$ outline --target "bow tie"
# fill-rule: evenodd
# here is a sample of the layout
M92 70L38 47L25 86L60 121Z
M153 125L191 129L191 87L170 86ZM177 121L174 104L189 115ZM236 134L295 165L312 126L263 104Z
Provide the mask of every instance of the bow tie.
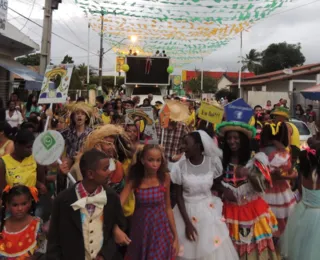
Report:
M105 190L104 190L99 193L100 194L94 195L96 196L82 198L70 205L72 206L74 210L83 209L89 204L92 204L97 207L101 209L107 204L107 198Z

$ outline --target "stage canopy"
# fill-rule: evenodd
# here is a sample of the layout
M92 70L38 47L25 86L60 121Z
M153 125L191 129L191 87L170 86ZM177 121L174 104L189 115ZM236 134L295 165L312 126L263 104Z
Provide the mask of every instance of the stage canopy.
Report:
M166 54L172 58L175 65L181 66L198 60L210 54L214 51L226 45L242 31L247 30L255 23L273 14L291 0L98 0L75 0L89 18L93 29L99 33L101 32L101 23L102 13L104 22L103 31L104 36L109 45L113 47L113 51L120 55L126 55L130 49L142 55L151 55L158 51L165 50Z

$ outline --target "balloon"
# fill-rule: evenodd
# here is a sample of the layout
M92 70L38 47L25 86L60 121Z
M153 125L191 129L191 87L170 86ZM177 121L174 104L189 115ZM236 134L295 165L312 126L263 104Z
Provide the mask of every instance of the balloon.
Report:
M125 72L128 72L130 68L128 64L123 64L121 69Z
M170 74L173 73L174 69L172 66L170 66L167 68L167 72Z

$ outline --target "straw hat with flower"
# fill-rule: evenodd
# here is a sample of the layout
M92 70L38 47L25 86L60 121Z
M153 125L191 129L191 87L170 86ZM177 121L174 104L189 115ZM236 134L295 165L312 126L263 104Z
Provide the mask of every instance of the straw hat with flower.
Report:
M183 122L188 119L189 115L189 110L188 106L183 104L178 101L174 100L166 100L166 104L167 104L170 111L170 120L172 121L179 122Z

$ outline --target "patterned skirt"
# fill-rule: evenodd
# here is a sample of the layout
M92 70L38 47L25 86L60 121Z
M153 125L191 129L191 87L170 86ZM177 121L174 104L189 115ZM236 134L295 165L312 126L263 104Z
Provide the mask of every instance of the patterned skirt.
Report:
M278 223L278 231L273 234L274 237L279 238L284 231L287 222L287 218L289 217L293 210L296 204L296 198L287 180L280 180L273 183L273 187L267 190L264 196L265 201L268 203L272 211L275 215L277 219Z
M277 230L277 222L276 218L273 214L268 205L262 198L258 197L258 198L242 205L239 205L235 203L227 202L224 203L223 215L225 216L226 222L229 229L229 234L238 253L241 258L250 259L251 254L255 256L254 259L278 259L272 238L272 233ZM264 258L267 254L268 258Z

